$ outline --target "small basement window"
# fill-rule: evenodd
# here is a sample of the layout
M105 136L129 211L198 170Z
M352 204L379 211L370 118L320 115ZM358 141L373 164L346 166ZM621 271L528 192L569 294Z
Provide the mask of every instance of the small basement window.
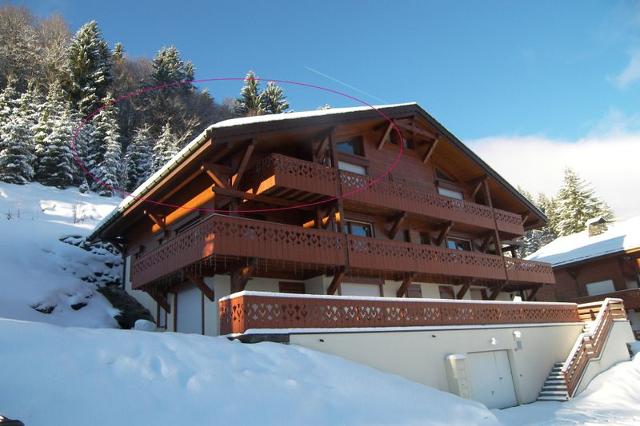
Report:
M612 280L604 280L602 281L587 283L586 286L587 294L590 296L594 296L614 292L615 288Z
M455 297L453 287L449 286L439 286L439 290L440 298L443 299L455 299Z
M346 221L346 227L347 233L352 235L364 237L373 237L373 228L372 224L364 222L350 221Z
M359 137L337 142L336 145L337 150L344 153L353 155L364 156L364 151L363 142L361 137Z
M360 175L366 175L366 168L360 165L358 165L351 163L343 161L338 161L338 169Z
M454 250L468 251L472 251L471 242L468 240L453 238L448 238L447 241L447 248Z

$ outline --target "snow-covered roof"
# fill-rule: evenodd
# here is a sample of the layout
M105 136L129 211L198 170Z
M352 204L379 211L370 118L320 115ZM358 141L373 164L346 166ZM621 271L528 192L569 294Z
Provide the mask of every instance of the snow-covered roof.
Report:
M99 223L89 237L90 240L96 237L99 233L104 228L137 200L142 197L159 181L172 171L186 158L208 140L207 135L216 129L247 125L251 124L273 122L332 115L336 115L375 109L382 109L405 106L418 105L414 102L407 103L339 108L275 114L228 119L214 124L208 127L187 145L175 156L137 188L134 192L130 194L108 215Z
M640 215L627 220L608 224L608 230L599 235L589 236L588 230L558 238L529 256L525 259L546 262L556 266L569 264L609 254L633 250L640 248Z

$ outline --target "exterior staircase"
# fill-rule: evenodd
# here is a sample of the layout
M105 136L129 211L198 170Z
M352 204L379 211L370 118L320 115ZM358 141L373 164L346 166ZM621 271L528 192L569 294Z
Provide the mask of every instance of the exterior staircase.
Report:
M627 319L623 304L621 299L606 298L603 302L595 302L578 305L579 314L584 324L583 331L578 337L570 353L564 362L556 362L548 376L538 397L537 401L567 401L575 395L580 381L590 360L599 358L604 348L604 344L611 330L615 319Z
M569 399L569 397L566 383L562 372L563 362L556 362L553 367L547 378L537 399L537 401L565 401Z

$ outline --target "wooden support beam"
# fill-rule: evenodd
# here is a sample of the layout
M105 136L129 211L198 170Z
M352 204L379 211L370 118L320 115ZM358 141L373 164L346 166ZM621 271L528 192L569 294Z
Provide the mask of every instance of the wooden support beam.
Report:
M242 178L246 170L249 161L254 151L255 147L255 140L252 140L250 144L247 147L236 172L232 180L232 188L237 189Z
M224 196L237 199L253 201L268 204L272 204L286 207L300 204L296 201L287 200L276 197L257 194L242 191L229 188L225 188L214 186L211 190L217 195ZM308 207L299 207L303 210L313 210L313 205Z
M316 205L315 210L315 220L314 227L318 229L322 229L324 225L323 224L323 218L322 209Z
M471 195L471 199L475 199L476 196L483 186L483 182L487 179L486 175L483 176L468 183L473 186L474 186L474 188Z
M498 296L499 294L507 283L506 281L503 282L495 286L490 294L488 299L491 300L495 300Z
M329 295L333 295L339 287L341 284L344 278L346 270L343 266L337 270L329 286L327 289L327 294Z
M464 283L460 289L456 294L456 299L463 299L463 298L469 289L472 284L477 280L473 279L472 279Z
M542 286L543 285L539 285L535 287L534 287L527 296L526 300L529 301L533 301L535 300L535 296Z
M212 180L216 186L223 188L226 188L226 185L221 177L215 172L215 169L210 163L206 162L201 165L201 170L205 172Z
M454 222L450 221L445 223L441 229L440 233L436 240L436 244L434 245L440 246L445 239L448 233L451 229L453 227L453 223Z
M326 229L331 225L335 224L335 217L337 209L337 205L332 205L328 210L327 216L327 220L323 225L323 229Z
M232 271L231 276L231 293L239 292L244 290L248 281L252 276L256 266L257 261L255 258L251 258L246 264L239 266Z
M422 160L423 164L427 164L430 159L432 156L440 140L440 139L439 135L431 144L429 147Z
M326 152L329 145L329 135L325 135L321 140L321 141L318 145L316 150L315 151L313 157L316 161L316 162L323 163L326 156Z
M185 276L198 287L203 294L211 301L215 300L214 290L207 285L204 280L204 276L197 275L189 272L185 272Z
M153 298L158 304L162 309L169 313L171 312L171 307L166 299L166 294L159 294L157 291L153 290L145 290L149 296Z
M165 218L160 216L153 212L145 210L144 213L147 216L160 228L165 232L166 228Z
M415 274L413 273L406 275L405 278L404 278L401 285L397 291L396 296L399 297L407 297L409 287L411 284Z
M524 227L530 215L530 213L526 213L522 215L522 224Z
M495 234L492 232L488 234L487 235L481 244L480 251L486 253L491 242L494 238Z
M386 128L381 139L380 140L377 145L377 149L380 150L382 149L386 142L390 139L391 133L393 130L393 124L389 123Z
M398 214L392 219L392 224L388 234L389 238L389 239L393 240L397 234L402 224L407 217L407 213L406 212L402 212Z
M434 134L426 130L413 126L413 120L411 124L403 122L405 121L397 120L395 123L398 127L411 132L414 134L421 136L428 139L437 139L437 135Z

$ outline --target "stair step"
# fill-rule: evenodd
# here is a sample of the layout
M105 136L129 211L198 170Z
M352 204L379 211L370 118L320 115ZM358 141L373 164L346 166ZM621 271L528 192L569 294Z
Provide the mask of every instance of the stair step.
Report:
M565 397L567 396L567 392L566 391L546 390L542 390L539 395L542 396L560 396Z
M560 391L565 392L568 390L567 389L566 385L546 385L542 388L542 392L549 391Z
M547 379L544 384L544 386L551 385L565 385L566 387L566 382L563 380L559 380Z
M568 398L566 397L560 397L544 396L540 396L536 399L539 401L554 401L563 402L568 400Z

